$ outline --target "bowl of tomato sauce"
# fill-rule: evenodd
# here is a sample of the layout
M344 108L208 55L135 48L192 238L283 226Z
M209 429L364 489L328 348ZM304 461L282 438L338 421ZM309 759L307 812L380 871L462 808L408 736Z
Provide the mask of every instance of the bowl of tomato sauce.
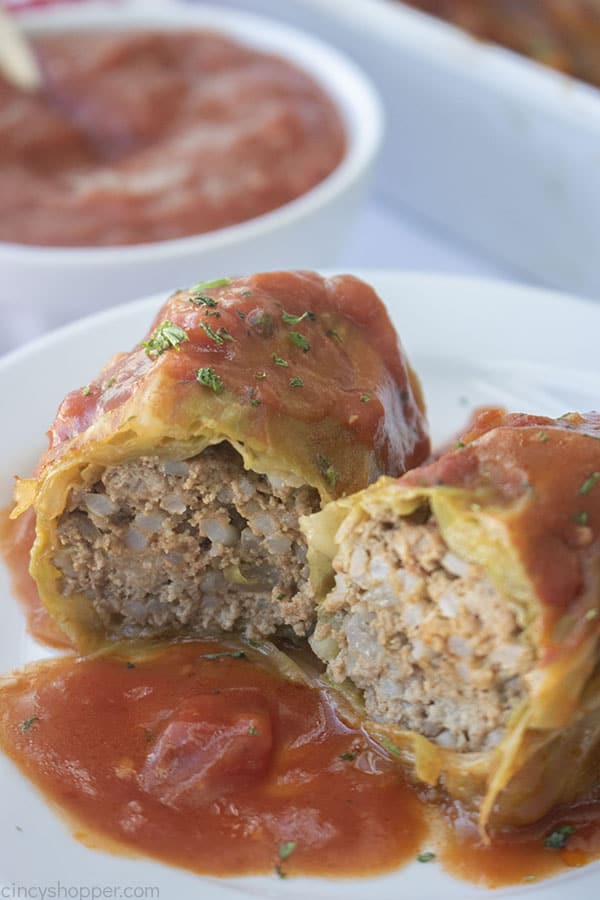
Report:
M0 305L30 307L40 329L151 290L172 289L183 283L264 267L320 266L331 263L359 209L381 144L383 121L379 99L365 75L348 59L310 35L258 16L201 5L129 2L64 5L22 13L19 18L32 43L43 74L43 89L27 94L0 80Z

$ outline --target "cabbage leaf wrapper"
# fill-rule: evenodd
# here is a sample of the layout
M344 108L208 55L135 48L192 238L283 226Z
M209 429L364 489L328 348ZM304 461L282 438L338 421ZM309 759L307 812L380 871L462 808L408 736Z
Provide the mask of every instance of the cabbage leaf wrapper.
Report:
M303 636L312 626L314 603L308 582L305 544L298 527L298 515L318 510L322 503L363 488L383 473L397 475L428 458L429 440L421 390L381 300L367 284L349 275L325 279L311 272L273 272L242 278L223 278L174 293L159 311L144 340L128 352L113 356L95 381L70 393L60 406L49 433L49 445L32 478L17 481L14 517L33 507L36 518L36 535L30 567L44 605L78 649L87 652L107 641L198 636L232 631L260 639L283 629Z
M360 493L339 499L301 521L308 540L312 578L319 602L313 649L327 664L329 677L361 713L367 730L379 739L417 781L445 790L477 819L483 834L536 822L555 807L590 796L599 785L600 718L600 415L568 414L558 419L488 410L482 413L450 452L398 479L384 477Z

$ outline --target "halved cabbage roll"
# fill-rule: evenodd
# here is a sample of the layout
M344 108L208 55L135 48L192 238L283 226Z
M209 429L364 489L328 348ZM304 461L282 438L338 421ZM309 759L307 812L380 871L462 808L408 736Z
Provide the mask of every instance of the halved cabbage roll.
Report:
M429 445L421 391L380 299L368 285L348 275L326 279L310 272L264 274L204 283L175 293L159 312L144 342L113 358L94 382L66 396L50 431L50 446L32 479L18 481L16 515L33 506L37 531L30 566L44 604L77 646L85 651L109 639L202 635L233 630L257 638L285 629L304 635L313 623L314 603L308 579L305 542L298 525L298 516L320 509L321 502L366 486L382 473L398 474L427 457Z
M478 816L482 830L534 822L556 805L584 795L599 780L597 763L600 742L600 416L571 414L556 420L492 410L481 414L451 452L397 480L385 478L354 496L339 499L301 522L309 542L309 562L320 603L312 647L327 664L329 677L349 695L367 720L366 724L420 781L443 788Z

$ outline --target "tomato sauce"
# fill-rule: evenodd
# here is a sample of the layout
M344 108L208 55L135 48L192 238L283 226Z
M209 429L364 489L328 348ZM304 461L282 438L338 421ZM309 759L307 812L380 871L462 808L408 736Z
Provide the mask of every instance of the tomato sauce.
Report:
M0 510L0 553L10 573L13 592L20 604L26 619L28 632L41 643L56 648L70 648L70 642L51 617L41 603L36 585L29 572L29 557L35 537L35 515L32 509L15 520L9 520L9 510Z
M421 390L384 306L374 290L362 280L346 275L324 278L313 272L265 272L245 277L219 279L201 293L212 307L194 301L195 290L175 292L159 310L146 338L165 322L175 323L186 335L177 347L158 355L146 352L143 343L113 358L94 382L65 396L49 432L50 446L37 468L38 475L49 462L74 449L76 436L85 445L87 429L111 412L110 428L115 428L130 415L137 397L148 405L148 391L160 399L159 417L176 428L207 413L206 400L213 391L199 385L195 373L207 367L222 381L223 396L227 391L230 417L236 403L248 437L273 433L285 416L292 427L305 422L311 427L311 442L318 443L318 429L333 420L338 426L325 454L342 462L351 454L340 449L348 442L375 451L376 471L398 474L422 462L429 453L429 439ZM365 485L355 475L361 470L358 452L347 472L339 471L335 489L350 492ZM307 434L304 428L298 432L297 458L305 461ZM227 339L217 337L219 329Z
M67 818L77 839L94 848L149 857L202 874L226 876L272 873L274 877L311 876L360 877L391 871L413 860L442 867L456 877L488 887L533 883L600 858L600 797L592 796L570 807L559 808L530 827L491 833L491 844L484 844L473 821L455 804L429 790L416 788L405 781L396 760L347 719L315 677L315 686L285 678L257 645L214 641L145 648L135 645L108 656L82 659L72 656L36 663L0 682L0 748ZM23 603L31 632L39 641L60 647L61 636L41 605L26 566L33 533L30 513L13 522L0 522L0 547L13 578L13 590ZM313 675L302 653L298 661Z
M520 883L524 884L533 883L573 868L579 868L600 858L600 802L591 801L555 810L538 822L525 828L495 834L489 844L483 844L473 825L458 821L458 827L443 830L439 857L444 869L454 876L488 887L501 887Z
M27 95L0 79L0 240L24 244L56 246L104 246L153 242L212 231L262 215L302 195L327 177L345 157L346 137L341 115L321 87L307 74L280 57L263 53L211 31L93 31L36 37L32 42L44 74L44 90Z
M128 654L81 660L71 657L37 663L1 685L0 746L72 823L77 838L91 847L149 857L202 874L225 876L272 873L276 876L369 876L396 869L407 861L440 862L452 875L490 887L532 882L600 857L600 806L594 802L560 812L527 829L499 835L489 847L482 844L474 825L454 810L424 802L404 780L396 763L359 730L342 721L326 692L280 677L260 651L247 645L194 642L141 651L132 646ZM545 836L566 822L573 823L564 847L545 847Z
M325 693L277 676L263 664L259 653L250 648L236 650L213 643L187 643L154 650L143 656L97 658L78 661L71 657L38 664L3 687L0 717L0 743L27 776L76 821L86 840L104 837L132 851L210 875L235 875L280 871L286 874L325 875L358 875L393 869L417 853L425 831L419 800L405 784L397 767L378 753L362 732L341 723Z
M590 596L594 596L595 588L587 588L595 568L600 542L598 515L598 494L594 491L599 463L600 414L569 414L558 419L524 414L507 414L499 408L483 408L472 418L455 449L428 466L412 470L403 476L402 484L411 486L448 485L467 490L484 489L500 504L521 500L520 508L511 516L510 540L531 580L542 611L543 642L547 660L560 653L571 653L574 646L597 627L595 614L589 615ZM568 614L574 621L567 632L556 627ZM556 459L569 459L569 466L556 466Z

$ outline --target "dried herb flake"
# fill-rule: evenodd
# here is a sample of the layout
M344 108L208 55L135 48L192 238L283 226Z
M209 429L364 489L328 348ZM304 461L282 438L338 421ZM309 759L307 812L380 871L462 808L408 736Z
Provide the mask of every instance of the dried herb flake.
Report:
M309 342L304 335L300 333L295 331L288 332L288 337L293 344L298 347L304 352L308 352L311 346Z
M224 384L221 378L216 373L212 367L204 367L206 368L201 368L196 371L196 379L201 385L206 386L213 390L215 394L220 394L224 388Z
M284 311L281 315L282 321L288 324L296 325L300 323L307 318L313 321L316 319L315 314L309 311L304 311L301 315L297 315L289 314Z
M208 337L215 342L218 346L222 346L225 341L234 342L235 340L224 327L220 327L215 331L210 325L202 321L199 324Z
M544 847L551 849L564 849L570 836L576 831L576 827L569 825L565 825L551 833L544 841Z
M583 483L577 492L581 495L585 495L589 493L596 485L600 479L600 472L595 471L591 474Z
M238 659L245 659L247 654L242 650L237 651L220 652L201 654L200 657L202 659L211 660L215 660L227 658Z
M170 348L180 349L179 344L189 340L188 334L184 329L168 320L164 320L155 330L148 341L144 341L141 346L145 348L146 354L150 357L159 356Z
M38 716L34 716L22 722L19 727L20 732L24 733L28 732L33 725L40 721L40 719Z
M295 850L297 845L297 841L288 841L280 844L278 852L279 857L281 860L285 860L289 858Z

